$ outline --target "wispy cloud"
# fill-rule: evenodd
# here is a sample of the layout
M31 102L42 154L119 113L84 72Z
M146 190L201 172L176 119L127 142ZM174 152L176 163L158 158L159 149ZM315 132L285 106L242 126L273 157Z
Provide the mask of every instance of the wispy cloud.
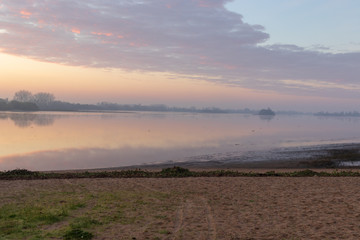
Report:
M315 50L309 50L293 45L276 45L268 46L264 44L270 37L262 26L245 23L241 15L231 12L224 8L225 0L117 0L89 0L85 1L75 0L14 0L10 1L0 1L0 49L6 53L25 56L35 59L70 65L106 68L120 68L128 70L165 72L201 76L209 81L257 89L267 89L289 93L301 93L310 92L317 95L338 94L353 94L358 96L359 90L358 77L360 73L360 53L344 53L340 54L326 53ZM302 87L294 89L294 83Z

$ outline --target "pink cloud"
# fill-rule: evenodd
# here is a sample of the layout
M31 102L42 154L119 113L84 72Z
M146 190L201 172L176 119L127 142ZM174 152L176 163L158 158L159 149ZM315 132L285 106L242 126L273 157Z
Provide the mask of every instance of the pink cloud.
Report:
M72 27L71 32L78 34L82 33L81 32L78 28L73 28Z
M113 33L109 33L95 32L91 32L92 34L100 36L105 36L109 37L113 36Z
M23 11L20 11L20 13L22 16L22 18L29 18L32 14L32 13L25 10L21 10Z

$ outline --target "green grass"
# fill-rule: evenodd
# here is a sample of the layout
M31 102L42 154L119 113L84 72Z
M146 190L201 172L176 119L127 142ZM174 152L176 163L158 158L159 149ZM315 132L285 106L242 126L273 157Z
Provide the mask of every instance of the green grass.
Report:
M40 190L36 191L23 192L20 196L13 197L11 202L0 205L0 239L44 239L48 233L43 229L66 220L70 216L72 212L76 211L86 206L85 200L75 192L60 192L62 191L52 192Z
M95 236L91 233L86 231L84 231L80 229L75 228L66 232L63 237L66 240L81 239L85 240L89 240L93 238Z
M77 217L73 219L72 223L70 223L70 226L74 229L81 229L85 228L88 229L96 225L103 225L101 224L103 223L98 220L94 219L90 217L80 216L82 217Z
M49 225L60 222L61 221L68 216L69 206L59 205L55 206L55 205L38 204L34 202L28 203L18 203L6 204L0 207L0 239L4 237L11 239L21 239L25 236L32 235L36 235L41 233L40 229L42 226Z
M165 234L166 235L171 234L171 232L167 230L160 230L159 233L161 234Z
M68 192L66 188L58 191L53 190L47 191L29 192L22 194L22 198L14 198L11 203L0 205L0 239L91 239L99 232L106 232L109 227L118 226L124 226L134 228L134 231L141 227L146 228L149 218L157 222L166 221L166 215L159 217L159 214L165 206L169 212L174 212L176 207L173 203L178 201L175 194L172 201L166 201L170 196L170 194L151 191L143 191L121 190L111 191L107 190L91 193L86 190L79 190L76 192ZM149 234L158 234L161 230L161 226L151 225L148 230Z

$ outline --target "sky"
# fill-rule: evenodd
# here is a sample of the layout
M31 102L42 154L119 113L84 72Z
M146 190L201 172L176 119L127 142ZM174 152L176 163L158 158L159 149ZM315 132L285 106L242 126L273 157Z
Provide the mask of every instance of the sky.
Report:
M203 0L30 0L0 0L0 98L11 98L16 91L24 89L33 92L51 92L59 100L84 103L95 103L103 101L131 104L166 104L170 106L240 108L258 109L268 107L278 110L321 111L359 111L360 85L359 81L360 71L360 1L355 0Z

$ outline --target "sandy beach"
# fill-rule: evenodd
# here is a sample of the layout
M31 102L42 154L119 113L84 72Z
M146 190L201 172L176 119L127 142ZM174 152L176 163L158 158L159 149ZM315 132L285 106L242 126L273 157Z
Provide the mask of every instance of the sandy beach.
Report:
M90 225L86 229L94 234L94 239L262 239L360 239L360 205L360 178L350 177L304 177L298 178L276 177L224 177L222 178L180 178L156 179L71 179L0 181L0 207L10 204L20 205L25 204L36 204L44 201L55 206L64 203L64 193L71 193L74 199L86 200L83 207L71 212L59 222L41 227L44 235L59 232L83 218L92 219L103 223ZM120 219L113 216L120 213L124 214ZM106 221L109 216L112 221Z

